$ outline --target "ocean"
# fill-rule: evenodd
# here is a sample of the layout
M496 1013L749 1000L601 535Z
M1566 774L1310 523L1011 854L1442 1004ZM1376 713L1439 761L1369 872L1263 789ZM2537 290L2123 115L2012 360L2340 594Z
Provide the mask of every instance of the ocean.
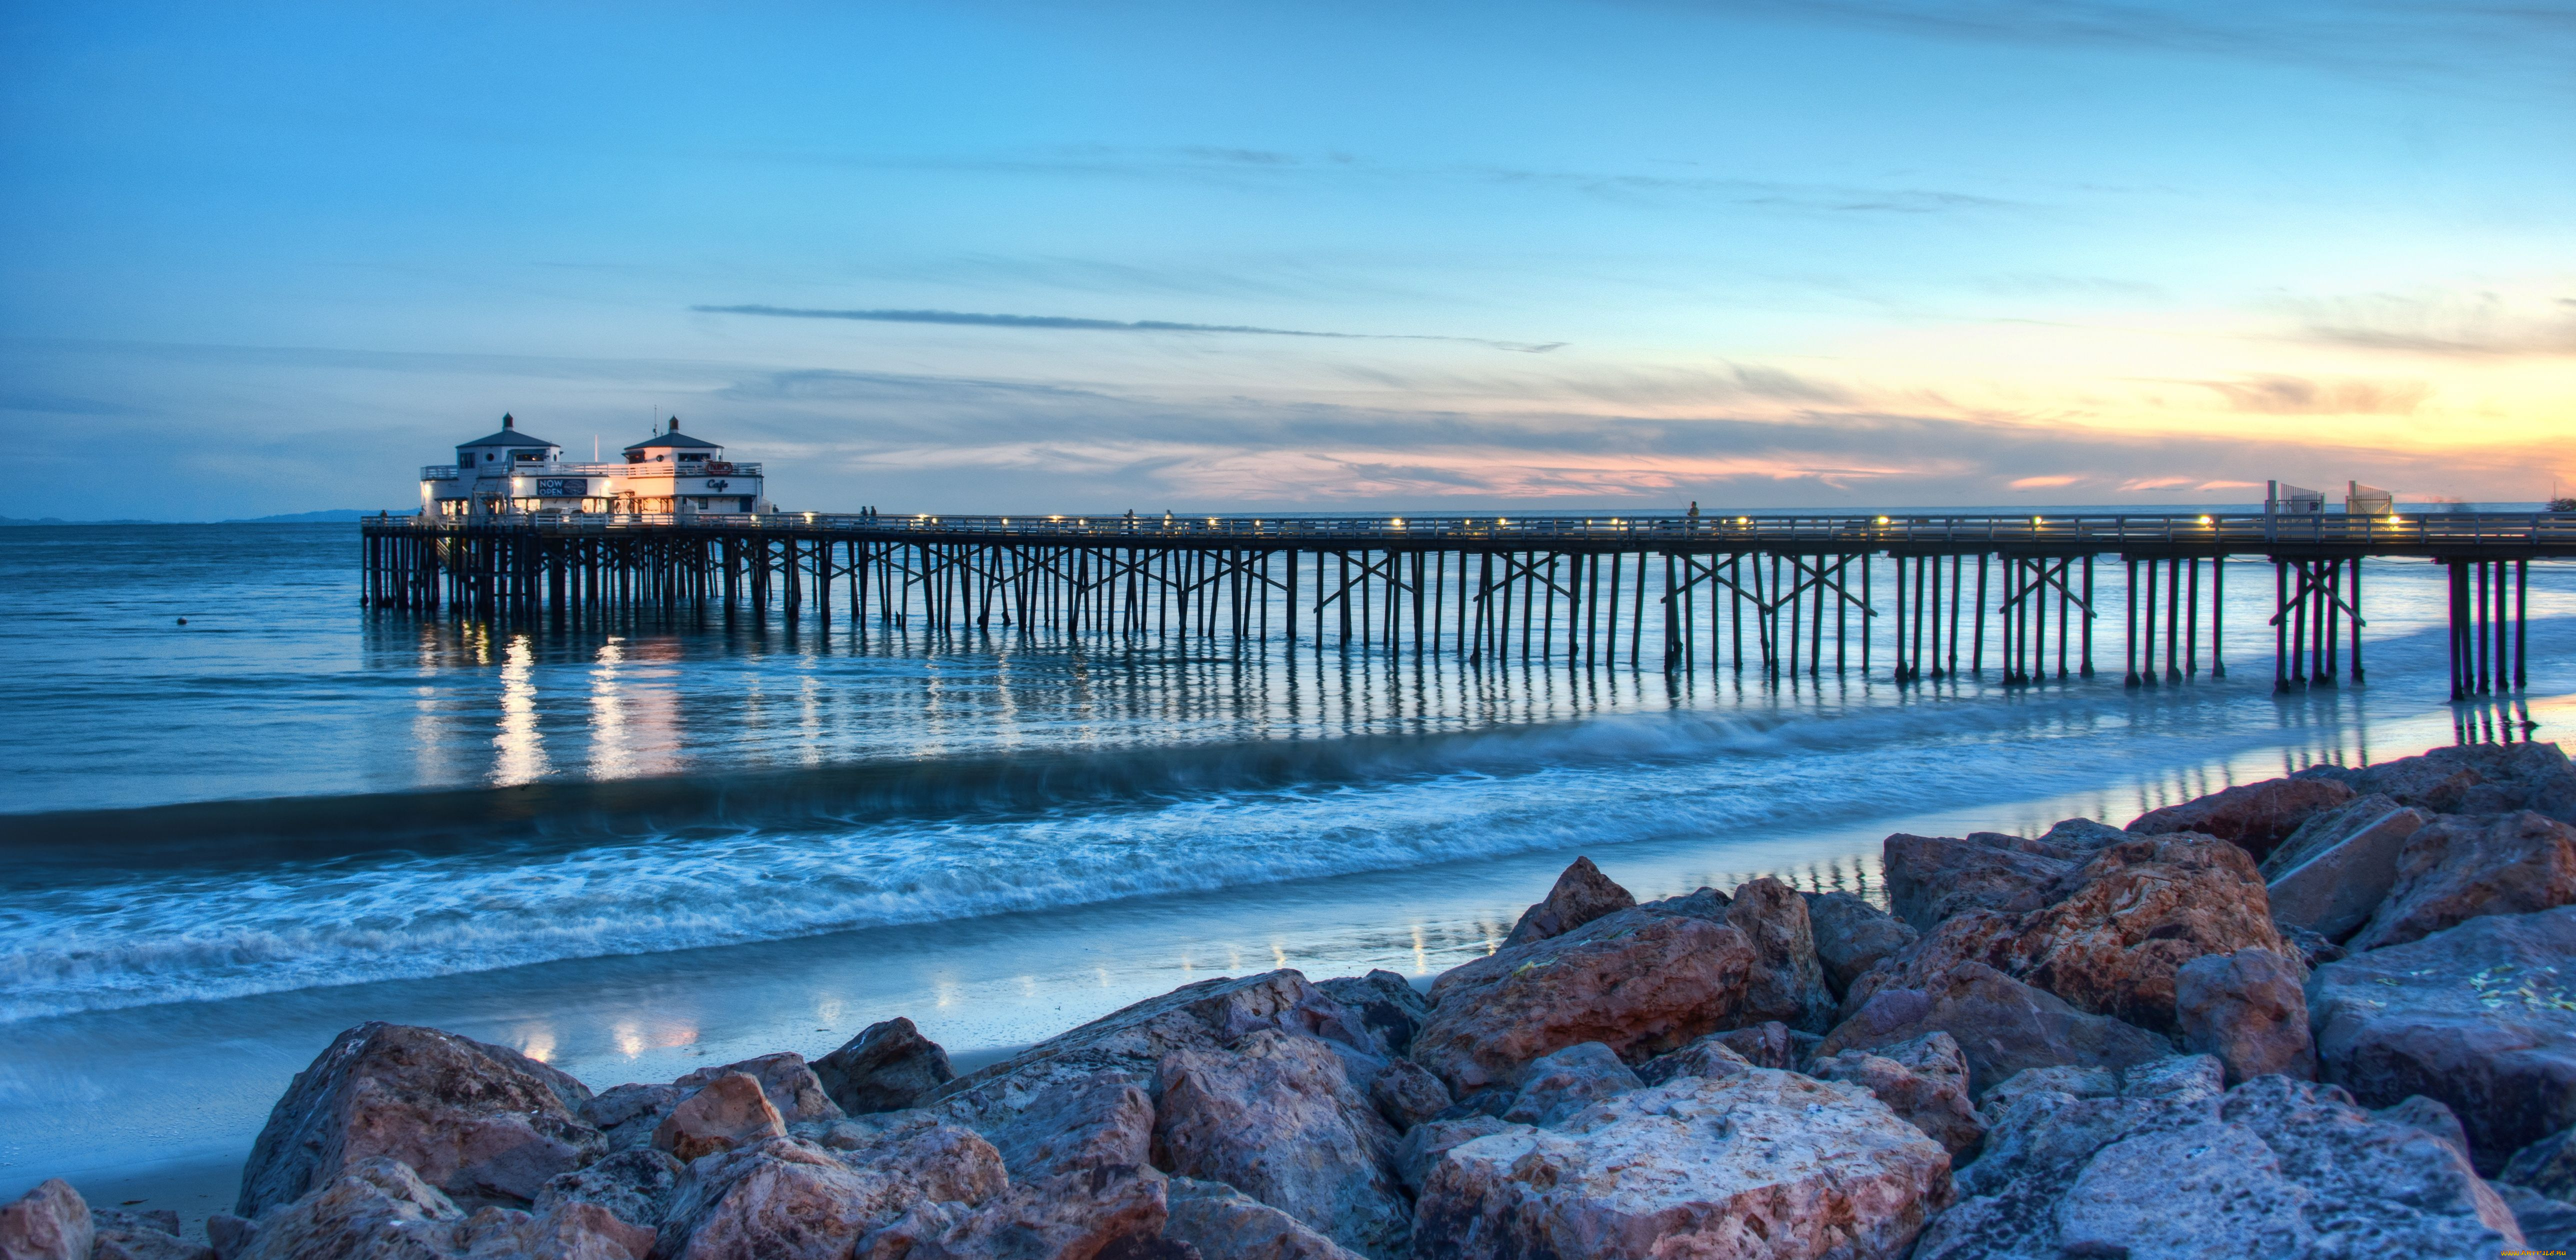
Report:
M287 1079L341 1028L368 1019L429 1023L526 1051L603 1088L779 1048L821 1054L875 1020L906 1014L970 1063L1195 978L1295 965L1319 977L1381 967L1424 976L1486 951L1578 852L1645 897L1774 874L1807 888L1876 892L1878 841L1891 831L2035 830L2076 814L2121 823L2150 807L2318 762L2388 759L2484 732L2557 739L2576 718L2576 568L2533 567L2530 691L2516 702L2447 704L2439 570L2421 562L2372 562L2367 590L2369 685L2272 694L2268 571L2230 567L2229 676L2133 690L2120 685L2116 631L2096 647L2108 674L2017 689L1975 678L1893 686L1883 640L1873 670L1779 682L1704 663L1685 675L1347 654L1328 646L913 630L705 614L496 626L362 609L354 524L0 528L0 650L13 667L0 728L0 1038L0 1196L55 1174L197 1215L229 1203L228 1179ZM2119 603L2117 565L2103 568L2104 604Z

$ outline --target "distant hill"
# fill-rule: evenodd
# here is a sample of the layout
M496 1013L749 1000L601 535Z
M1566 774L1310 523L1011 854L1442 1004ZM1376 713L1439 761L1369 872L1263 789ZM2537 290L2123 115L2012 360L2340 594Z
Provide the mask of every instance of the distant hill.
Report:
M274 515L252 518L237 518L220 523L302 523L354 521L377 516L383 509L331 509L298 513ZM388 509L397 515L411 515L416 509L412 508Z
M21 526L126 524L156 524L161 522L132 518L101 520L70 520L56 517L34 518L19 518L0 516L0 527Z

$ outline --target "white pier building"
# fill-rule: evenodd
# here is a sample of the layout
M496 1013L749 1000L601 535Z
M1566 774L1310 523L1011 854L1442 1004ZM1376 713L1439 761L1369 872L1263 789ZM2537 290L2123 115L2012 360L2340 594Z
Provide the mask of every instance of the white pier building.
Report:
M560 445L516 429L514 416L504 415L501 431L456 447L456 463L422 467L420 477L423 514L428 516L463 517L526 513L608 513L689 516L763 513L773 510L765 498L761 464L726 461L721 445L680 432L676 417L649 439L625 447L620 463L565 463Z

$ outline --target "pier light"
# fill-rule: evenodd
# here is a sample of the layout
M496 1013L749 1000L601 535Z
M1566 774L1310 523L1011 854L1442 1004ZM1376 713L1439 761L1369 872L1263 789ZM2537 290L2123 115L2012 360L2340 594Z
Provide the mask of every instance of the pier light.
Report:
M2213 524L2213 518L2208 515L2203 515L2198 518L2198 523L2204 526L2208 526Z
M2044 518L2035 515L2032 519L2032 524L2035 526L2044 525Z
M1876 518L1876 523L1880 525L1886 525L1890 523L1890 518L1883 515Z
M817 514L811 511L803 513L806 523L813 523Z
M2399 525L2404 523L2404 517L2392 513L2388 518L2388 523L2392 525Z
M1740 525L1749 524L1749 517L1739 516L1737 519L1736 523Z

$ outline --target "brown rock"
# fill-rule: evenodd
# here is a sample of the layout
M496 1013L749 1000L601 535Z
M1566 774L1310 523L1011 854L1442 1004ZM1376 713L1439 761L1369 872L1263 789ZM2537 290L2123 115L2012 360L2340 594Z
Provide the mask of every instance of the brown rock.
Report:
M1163 1228L1164 1239L1187 1244L1209 1260L1359 1260L1358 1256L1293 1217L1222 1183L1175 1177L1168 1180L1166 1195L1168 1218Z
M2483 816L2446 816L2412 833L2402 845L2394 884L2369 921L2348 943L2357 951L2406 943L2481 915L2530 913L2576 903L2576 828L2529 811Z
M235 1260L464 1260L469 1257L525 1257L529 1260L644 1260L653 1241L651 1232L627 1224L594 1203L561 1203L536 1214L489 1206L469 1215L399 1161L375 1156L349 1166L330 1183L262 1217Z
M2052 886L2080 865L2069 857L2029 851L2008 843L2016 838L1984 833L1966 838L1927 837L1900 833L1888 836L1883 845L1883 867L1892 913L1918 931L1929 931L1947 917L1974 909L2016 914L2045 904Z
M1661 916L1634 909L1599 919L1565 935L1482 958L1446 973L1434 984L1432 1015L1417 1035L1411 1058L1439 1075L1457 1095L1514 1081L1527 1063L1552 1051L1584 1041L1601 1041L1625 1058L1640 1059L1680 1045L1730 1020L1752 965L1754 950L1741 931L1693 917Z
M723 1077L738 1073L753 1076L786 1125L843 1119L845 1113L828 1095L819 1078L800 1055L790 1052L779 1052L727 1065L699 1069L677 1079L673 1084L686 1091L701 1088Z
M2258 1076L2277 1073L2305 1080L2315 1079L2316 1064L2303 989L2304 977L2296 964L2268 950L2244 949L2227 955L2207 954L2178 968L2175 981L2180 1028L2186 1052L2210 1054L2220 1060L2230 1086Z
M1014 1179L1026 1181L1106 1168L1145 1166L1149 1163L1155 1119L1155 1106L1144 1090L1117 1073L1102 1073L1089 1078L1060 1082L1041 1092L1027 1108L988 1135Z
M1957 1162L1972 1156L1982 1142L1986 1126L1969 1099L1970 1069L1963 1050L1948 1033L1938 1032L1869 1050L1849 1050L1816 1059L1808 1068L1807 1075L1861 1086L1909 1123L1943 1145Z
M2307 929L2330 941L2343 939L2365 924L2395 884L2401 852L2407 840L2436 817L2427 811L2397 805L2386 796L2372 795L2313 819L2266 861L2267 894L2276 923Z
M2127 831L2143 835L2197 833L2231 841L2259 859L2293 834L2312 816L2350 801L2356 793L2346 784L2329 780L2292 777L2240 785L2184 803L2150 811L2128 824Z
M1703 886L1690 893L1639 904L1639 908L1657 915L1695 917L1723 925L1730 900L1727 895L1711 887Z
M614 1151L649 1147L653 1132L690 1091L674 1084L625 1083L603 1091L582 1103L577 1112L582 1121L602 1131L607 1149Z
M1949 1154L1860 1089L1764 1069L1719 1079L1687 1078L1606 1101L1559 1130L1514 1128L1453 1147L1431 1171L1419 1205L1415 1255L1424 1258L1581 1256L1598 1260L1695 1257L1896 1257L1949 1198Z
M1776 1020L1802 1032L1821 1033L1834 1023L1835 1001L1826 984L1805 899L1777 879L1762 877L1737 888L1726 909L1726 922L1744 933L1755 952L1735 1019L1746 1022Z
M922 1202L953 1202L972 1207L1003 1191L1008 1183L1000 1156L973 1132L924 1118L887 1126L872 1145L839 1156L794 1138L776 1138L700 1160L687 1167L659 1233L656 1255L664 1260L728 1260L755 1255L770 1260L844 1260L862 1234L888 1224Z
M2321 1073L2368 1106L2389 1106L2418 1093L2447 1104L2465 1124L2479 1168L2497 1169L2510 1154L2576 1121L2576 906L2530 914L2482 916L2410 943L2371 950L2319 969L2308 982L2307 997Z
M653 1146L687 1163L707 1155L786 1135L786 1129L778 1110L769 1102L758 1079L744 1073L733 1073L704 1084L679 1103L654 1132Z
M95 1241L93 1216L85 1202L68 1183L58 1178L45 1181L20 1198L0 1208L0 1256L10 1260L88 1260Z
M1404 1055L1428 1010L1426 998L1400 975L1381 969L1356 978L1337 978L1314 983L1315 989L1350 1010L1375 1041L1378 1054L1388 1057Z
M1832 995L1839 1000L1857 977L1916 942L1920 934L1911 926L1850 892L1837 892L1822 894L1806 894L1816 951Z
M651 1231L664 1219L684 1166L665 1151L641 1148L621 1151L577 1171L561 1174L548 1181L537 1197L533 1209L540 1214L562 1203L583 1202L595 1204L627 1223Z
M1184 1049L1164 1060L1155 1135L1161 1166L1178 1175L1225 1182L1305 1223L1351 1249L1378 1256L1401 1255L1411 1220L1393 1162L1399 1136L1349 1082L1338 1057L1314 1039L1259 1029L1226 1050Z
M915 1205L891 1223L864 1236L855 1248L855 1260L1100 1260L1121 1240L1156 1238L1166 1222L1165 1179L1148 1167L1099 1168L1014 1185L974 1207L930 1200Z
M101 1208L92 1212L95 1235L89 1260L216 1260L215 1249L204 1244L189 1242L179 1237L180 1223L175 1210L158 1209L140 1213ZM0 1246L0 1255L10 1254Z
M1661 1085L1682 1077L1725 1077L1748 1071L1757 1066L1727 1043L1727 1038L1739 1035L1733 1032L1706 1035L1677 1050L1652 1058L1637 1069L1638 1076L1646 1085Z
M2549 742L2467 745L2434 749L2423 755L2357 768L2319 766L2300 772L2299 778L2331 778L2364 793L2384 793L2402 804L2444 813L2508 813L2528 809L2563 822L2576 823L2576 771L2558 746Z
M1367 1091L1370 1101L1400 1134L1449 1108L1454 1101L1446 1088L1434 1074L1408 1060L1392 1060L1371 1082Z
M2084 1013L2058 998L1978 963L1962 963L1918 988L1883 988L1853 1017L1828 1034L1815 1053L1819 1057L1901 1043L1936 1031L1948 1033L1960 1046L1970 1066L1972 1097L1981 1097L1989 1089L2025 1069L2065 1065L2119 1068L2171 1055L2166 1039L2112 1018Z
M1636 906L1632 893L1610 880L1586 857L1578 857L1560 876L1546 897L1526 910L1504 942L1505 947L1533 943L1561 935L1606 915Z
M370 1023L343 1032L291 1085L275 1106L246 1163L236 1213L250 1218L333 1182L344 1167L379 1156L397 1159L460 1204L525 1204L553 1175L584 1165L606 1151L605 1138L575 1114L591 1094L573 1077L514 1052L428 1028Z
M812 1068L823 1091L845 1112L852 1115L896 1110L912 1106L925 1095L954 1078L945 1050L922 1035L908 1018L899 1017L872 1025L839 1048L813 1063Z
M2103 848L2084 868L2067 878L2062 897L2013 921L2011 935L1987 956L1995 965L2084 1009L2159 1032L2177 1028L2172 976L2182 964L2204 955L2259 947L2284 956L2291 952L2272 923L2260 878L2245 851L2231 844L2185 833L2137 839Z
M1517 1096L1501 1117L1508 1122L1546 1127L1558 1124L1594 1102L1643 1087L1643 1082L1605 1046L1597 1042L1586 1042L1557 1051L1532 1062L1523 1076Z
M1761 1024L1713 1034L1713 1039L1732 1050L1753 1066L1795 1071L1821 1041L1821 1037L1796 1031L1777 1021L1768 1021Z

